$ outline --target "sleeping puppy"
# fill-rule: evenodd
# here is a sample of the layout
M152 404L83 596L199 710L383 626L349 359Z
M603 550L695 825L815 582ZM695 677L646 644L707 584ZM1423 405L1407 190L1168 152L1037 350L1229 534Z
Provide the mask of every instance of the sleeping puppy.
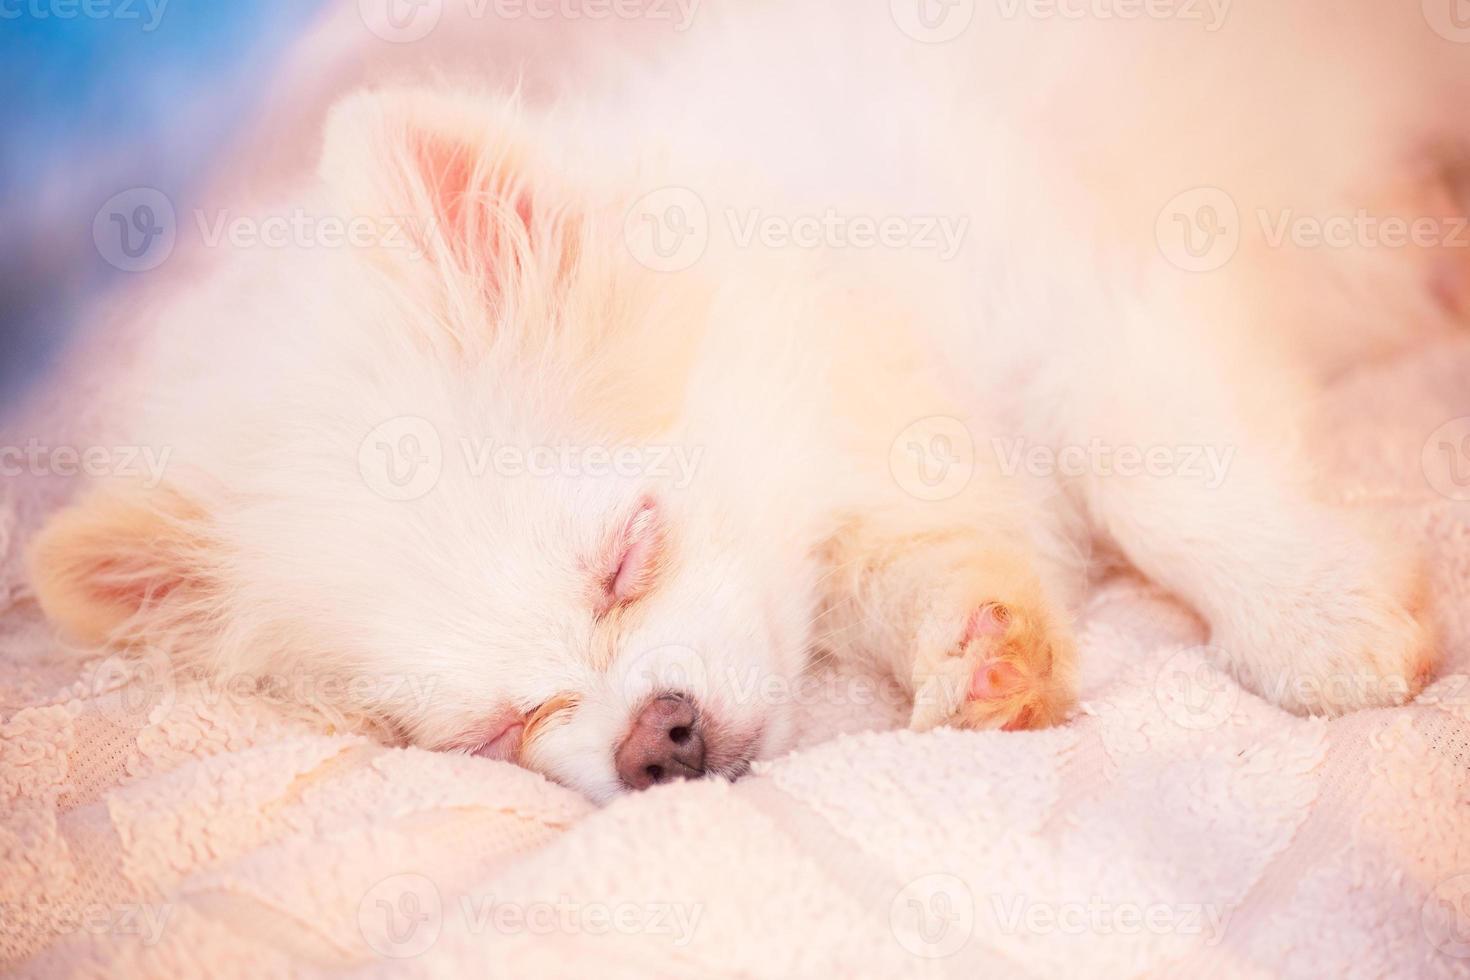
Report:
M1457 158L1469 71L1418 15L1371 2L1259 3L1208 29L1185 19L1060 21L1015 5L972 16L952 38L886 2L711 11L656 64L549 110L446 84L359 93L335 107L326 123L318 177L284 195L291 213L367 219L370 240L238 250L152 311L128 429L173 453L160 486L104 481L52 519L33 545L33 579L44 610L66 635L96 648L160 652L179 668L234 676L431 677L432 698L351 695L333 708L406 743L515 761L599 799L683 776L738 774L789 745L797 720L791 690L815 653L881 665L914 697L913 727L1032 728L1064 722L1076 696L1071 622L1094 559L1120 556L1191 604L1208 621L1219 666L1286 710L1325 715L1404 702L1425 682L1434 649L1418 604L1418 560L1406 545L1313 498L1293 430L1316 382L1344 365L1461 318L1469 268L1447 233L1393 249L1359 238L1325 249L1297 234L1302 222L1355 213L1433 219L1446 230L1465 212ZM1295 53L1303 35L1330 49L1305 65Z

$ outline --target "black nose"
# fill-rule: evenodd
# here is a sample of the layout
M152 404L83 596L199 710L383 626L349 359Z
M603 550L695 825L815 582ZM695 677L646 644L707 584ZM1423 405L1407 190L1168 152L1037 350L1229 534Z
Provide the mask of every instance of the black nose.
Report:
M616 769L623 782L631 788L639 790L658 783L701 776L705 771L705 744L695 704L686 696L679 693L655 697L640 709L629 732L615 753Z

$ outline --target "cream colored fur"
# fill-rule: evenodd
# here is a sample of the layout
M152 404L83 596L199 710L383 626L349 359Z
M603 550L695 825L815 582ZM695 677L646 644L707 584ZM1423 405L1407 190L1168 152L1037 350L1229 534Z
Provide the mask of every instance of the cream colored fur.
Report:
M958 40L924 45L897 29L884 3L713 10L655 66L622 72L604 91L544 108L444 85L363 92L335 107L326 126L319 178L286 196L322 213L398 218L412 245L240 253L160 308L133 424L140 437L175 448L163 491L101 485L41 535L33 564L41 601L58 624L89 643L162 649L177 667L227 674L431 678L433 697L411 701L351 696L330 706L419 745L474 752L506 711L534 719L516 753L522 763L601 799L621 790L611 757L635 707L658 689L693 688L718 734L711 770L731 775L786 746L799 705L788 693L813 654L875 659L917 697L914 725L1029 726L1065 720L1075 674L1069 621L1094 561L1119 556L1184 598L1209 622L1219 661L1250 687L1295 712L1331 713L1403 701L1423 683L1434 647L1418 616L1416 557L1312 498L1309 447L1292 444L1293 422L1321 376L1458 317L1434 283L1459 283L1461 255L1438 249L1272 247L1254 216L1364 208L1423 215L1451 200L1440 166L1463 137L1470 73L1423 23L1370 2L1237 5L1218 32L1179 22L1055 22L983 12ZM968 223L957 255L913 249L773 248L742 243L737 227L753 212L786 220L829 211L848 216L935 216ZM459 446L679 447L699 462L684 486L665 476L486 476L458 450ZM1211 449L1230 461L1222 476L1009 473L1002 445ZM1202 186L1224 189L1243 216L1237 255L1212 273L1183 271L1161 254L1156 226L1174 195ZM673 187L699 201L711 231L705 254L678 272L649 268L628 239L628 211L644 194ZM441 440L443 470L431 490L411 500L385 499L361 471L365 441L387 421L425 419ZM599 614L601 562L627 522L652 498L663 535L647 592ZM952 419L963 435L964 488L928 501L903 474L904 433L922 419ZM973 697L972 679L999 662L1021 679L1000 696ZM1000 631L975 630L977 611L999 609ZM1335 53L1304 60L1304 33Z

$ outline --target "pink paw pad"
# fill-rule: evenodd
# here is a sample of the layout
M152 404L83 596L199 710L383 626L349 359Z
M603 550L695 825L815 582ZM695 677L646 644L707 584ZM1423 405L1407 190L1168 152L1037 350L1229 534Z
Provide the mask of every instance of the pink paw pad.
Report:
M968 692L969 699L983 701L1004 699L1016 694L1025 687L1025 677L1017 667L1005 661L990 661L980 666L972 675Z
M1009 626L1011 616L1009 611L1003 604L991 603L980 607L973 612L967 622L961 641L962 647L979 638L1003 636Z

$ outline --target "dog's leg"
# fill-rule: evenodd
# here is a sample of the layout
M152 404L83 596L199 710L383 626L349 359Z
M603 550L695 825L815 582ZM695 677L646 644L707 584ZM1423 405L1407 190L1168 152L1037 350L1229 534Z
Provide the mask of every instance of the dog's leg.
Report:
M823 625L828 647L843 656L855 656L887 666L915 699L911 725L922 731L945 723L967 728L1040 728L1060 722L1075 701L1074 648L1069 628L1037 577L1023 542L967 528L934 529L870 516L846 529L829 543Z
M1432 640L1419 618L1419 569L1412 547L1389 539L1346 512L1314 500L1294 471L1288 441L1270 435L1270 423L1289 430L1295 397L1283 393L1294 384L1286 375L1271 376L1252 351L1232 363L1252 365L1252 376L1231 381L1230 357L1206 354L1186 341L1152 355L1112 360L1128 367L1077 416L1070 438L1099 435L1171 464L1151 473L1102 466L1078 481L1092 521L1140 570L1186 599L1209 620L1216 656L1244 685L1294 712L1334 714L1359 708L1400 704L1423 686L1431 665Z

